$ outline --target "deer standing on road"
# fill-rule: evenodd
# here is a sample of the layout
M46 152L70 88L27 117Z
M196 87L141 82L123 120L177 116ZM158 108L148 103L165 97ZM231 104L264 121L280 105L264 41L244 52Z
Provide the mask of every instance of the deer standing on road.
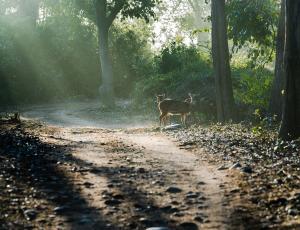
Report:
M193 99L191 94L189 94L189 97L183 101L173 100L174 99L165 98L165 95L157 95L157 101L160 114L159 121L160 119L160 125L161 127L162 123L166 124L166 120L168 116L173 115L180 115L181 117L181 121L184 126L186 125L186 119L187 115L191 112L191 106Z

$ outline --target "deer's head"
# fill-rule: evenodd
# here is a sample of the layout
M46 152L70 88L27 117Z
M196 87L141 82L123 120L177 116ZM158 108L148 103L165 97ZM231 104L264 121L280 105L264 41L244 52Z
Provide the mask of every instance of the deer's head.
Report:
M159 94L161 95L156 95L157 103L159 103L165 99L165 94Z

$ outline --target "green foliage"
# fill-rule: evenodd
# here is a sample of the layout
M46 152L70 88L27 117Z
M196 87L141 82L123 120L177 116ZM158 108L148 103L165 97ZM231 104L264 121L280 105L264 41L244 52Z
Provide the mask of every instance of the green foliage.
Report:
M209 72L210 66L210 57L205 53L201 53L197 46L188 46L184 44L181 40L179 40L170 43L162 49L161 54L156 57L157 66L159 67L159 73L179 72L183 72L194 73L202 71L205 72Z
M159 0L115 0L111 2L113 3L109 3L109 7L111 7L111 11L118 4L120 8L123 5L121 14L123 18L129 17L131 18L135 17L136 18L142 18L146 20L148 22L150 17L155 17L154 8L161 1Z
M198 82L204 77L211 75L211 66L208 57L201 54L195 46L187 46L179 41L177 42L172 42L161 50L160 54L156 56L154 62L155 71L151 76L146 76L137 83L136 91L135 93L139 95L153 96L157 93L166 92L169 96L176 95L177 97L186 96L190 92L197 91Z
M86 1L78 0L68 0L70 1L65 1L67 4L72 5L72 8L80 12L83 17L87 18L95 23L96 23L95 7L97 6L106 8L107 17L109 14L109 19L111 22L119 15L121 19L132 18L140 18L144 19L148 22L150 18L152 18L155 16L154 7L160 3L160 0L114 0L110 1L106 0L105 1L93 0L84 0ZM105 7L101 4L107 5Z
M238 104L245 104L250 106L254 108L267 108L270 95L271 87L273 76L272 72L264 68L253 69L247 65L238 65L236 66L232 66L232 72L234 93L235 99Z
M29 24L20 16L5 15L2 11L0 18L0 105L7 104L37 103L72 98L79 96L90 97L97 97L100 80L99 55L97 40L97 30L95 24L95 10L93 1L80 1L76 0L60 1L44 0L43 4L47 9L48 15L35 26ZM147 2L147 10L141 11L139 3L147 1L125 1L108 1L112 8L116 2L124 5L120 20L116 20L110 30L109 44L114 76L114 85L116 94L119 98L133 96L138 105L145 101L155 107L154 98L155 94L166 93L168 97L180 99L184 99L188 93L193 93L197 113L201 117L206 117L210 120L215 111L215 94L211 58L208 53L203 53L200 47L187 45L179 38L170 42L155 54L148 44L152 33L143 21L130 19L126 21L125 17L147 17L153 16L152 8L154 1ZM252 65L262 59L266 60L274 45L273 38L276 30L277 8L275 1L228 1L229 34L234 43L234 49L246 48L254 62L250 63L243 58L239 58L239 63L233 63L232 68L234 95L239 107L245 106L248 114L253 113L254 109L259 108L262 112L268 103L272 78L272 72L259 65L252 69ZM254 132L260 132L262 124Z
M47 51L53 61L52 66L64 80L67 91L71 93L71 95L78 95L95 96L97 92L97 85L101 84L98 79L100 74L99 71L99 65L97 53L95 48L97 44L94 27L89 25L82 24L80 19L71 15L67 15L65 16L58 16L51 18L48 20L38 28L41 41L43 41L43 46L47 47Z
M154 67L155 73L138 80L135 90L134 96L139 104L141 104L141 99L145 102L145 98L154 98L155 94L166 93L168 97L182 99L190 92L194 94L195 109L196 113L201 113L210 120L215 113L215 92L214 79L212 76L212 66L209 57L202 54L197 47L184 45L181 41L171 43L162 49L160 53L155 58ZM272 72L262 67L253 69L244 59L240 59L239 63L232 63L232 79L235 99L242 117L252 117L252 113L255 108L263 109L267 107L269 98L272 79ZM153 100L150 101L153 105Z
M252 61L254 66L258 64L263 65L268 62L269 62L274 58L273 53L274 55L275 40L279 15L279 1L275 0L229 0L227 3L228 34L228 38L233 40L233 47L232 51L235 52L240 49L248 49L248 56Z
M177 71L184 71L188 69L190 72L194 72L198 70L202 66L198 66L200 58L201 58L199 53L197 49L193 46L189 47L185 45L179 41L179 42L174 41L162 49L161 53L162 54L156 58L158 59L159 71L162 73L167 73Z
M160 53L155 57L153 65L154 67L152 74L144 77L137 82L133 96L137 105L155 109L155 95L164 93L169 97L177 99L185 99L190 92L194 95L195 103L195 112L210 114L210 120L214 111L214 102L215 98L214 89L214 80L212 77L212 67L209 56L200 52L200 49L194 46L188 46L180 41L176 41L170 43L162 49Z
M93 29L81 23L78 18L71 15L61 15L59 14L46 19L35 26L31 25L21 17L10 17L10 15L2 16L0 20L0 53L2 54L0 58L0 81L5 83L0 85L0 104L11 104L32 103L50 101L82 95L89 96L95 96L97 92L97 85L99 85L99 65L97 55L95 51L96 42Z
M78 97L97 97L100 81L100 66L98 52L97 31L95 25L85 17L79 6L75 7L76 1L64 1L59 4L45 0L43 4L51 15L40 21L36 26L28 25L24 17L5 15L0 18L0 50L1 54L0 61L0 104L38 103ZM138 79L148 76L153 72L153 57L148 42L150 32L143 21L133 22L129 21L123 23L119 22L114 24L110 31L111 35L109 40L114 74L114 85L117 96L122 97L128 97ZM88 1L83 4L86 8L94 6Z
M148 42L148 38L150 32L142 21L138 21L137 23L117 23L111 28L110 45L113 69L114 79L114 88L117 96L122 97L128 97L132 91L136 81L143 77L149 75L152 71L152 67L151 69L153 55L150 51L150 48Z

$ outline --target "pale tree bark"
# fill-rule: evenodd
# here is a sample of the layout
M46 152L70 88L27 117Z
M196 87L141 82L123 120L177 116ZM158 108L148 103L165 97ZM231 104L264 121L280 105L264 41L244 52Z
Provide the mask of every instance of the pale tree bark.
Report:
M110 107L114 107L114 98L113 81L112 64L109 55L109 47L108 43L109 29L110 25L106 16L107 12L106 11L106 0L95 0L96 15L96 19L98 31L98 39L99 55L101 66L101 75L102 79L101 85L99 89L101 100L104 104Z
M212 45L213 61L215 81L216 91L217 118L219 122L223 122L228 121L234 118L234 102L232 85L231 76L229 57L228 40L227 35L227 25L225 13L225 0L212 0L211 10L212 20Z
M102 79L102 83L99 89L100 96L102 101L105 105L109 107L113 107L115 103L114 101L114 97L113 78L112 65L109 54L109 43L108 45L109 37L109 30L118 13L120 12L123 7L125 3L124 1L120 1L115 4L114 8L107 10L107 0L94 0L94 4L96 11L96 21L98 29L99 54L101 66Z
M284 54L284 66L285 86L283 112L283 116L279 134L279 137L285 140L289 140L296 139L300 137L300 0L285 0L286 8L286 18L285 20L286 34Z
M99 54L101 66L102 80L102 84L99 89L101 98L104 103L108 106L114 106L114 94L112 64L109 55L109 47L108 43L109 39L109 30L113 22L116 18L118 14L122 14L122 16L127 17L133 18L133 17L146 19L147 20L155 15L153 8L160 0L93 0L94 5L96 13L96 24L98 28Z
M275 76L273 81L270 101L269 106L269 111L271 115L276 115L277 118L280 122L282 114L283 97L282 92L284 85L284 72L283 63L284 57L283 53L284 53L285 31L285 0L281 0L281 10L280 14L277 34L276 43L276 50L275 71Z

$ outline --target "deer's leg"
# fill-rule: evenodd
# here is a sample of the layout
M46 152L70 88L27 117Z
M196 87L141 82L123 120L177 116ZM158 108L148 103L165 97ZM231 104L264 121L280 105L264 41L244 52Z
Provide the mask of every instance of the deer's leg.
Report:
M170 115L167 113L164 118L164 124L165 126L169 124Z
M165 115L162 119L163 126L166 126L166 121L167 115Z
M166 115L168 114L166 113L161 113L160 118L159 116L160 122L160 127L162 123L164 123Z
M181 122L184 126L183 114L180 114Z
M160 110L159 123L160 127L161 126L162 118L162 112Z
M182 114L181 116L181 120L184 126L186 126L186 114Z
M168 115L166 115L164 121L164 123L165 125L170 124L170 116Z

